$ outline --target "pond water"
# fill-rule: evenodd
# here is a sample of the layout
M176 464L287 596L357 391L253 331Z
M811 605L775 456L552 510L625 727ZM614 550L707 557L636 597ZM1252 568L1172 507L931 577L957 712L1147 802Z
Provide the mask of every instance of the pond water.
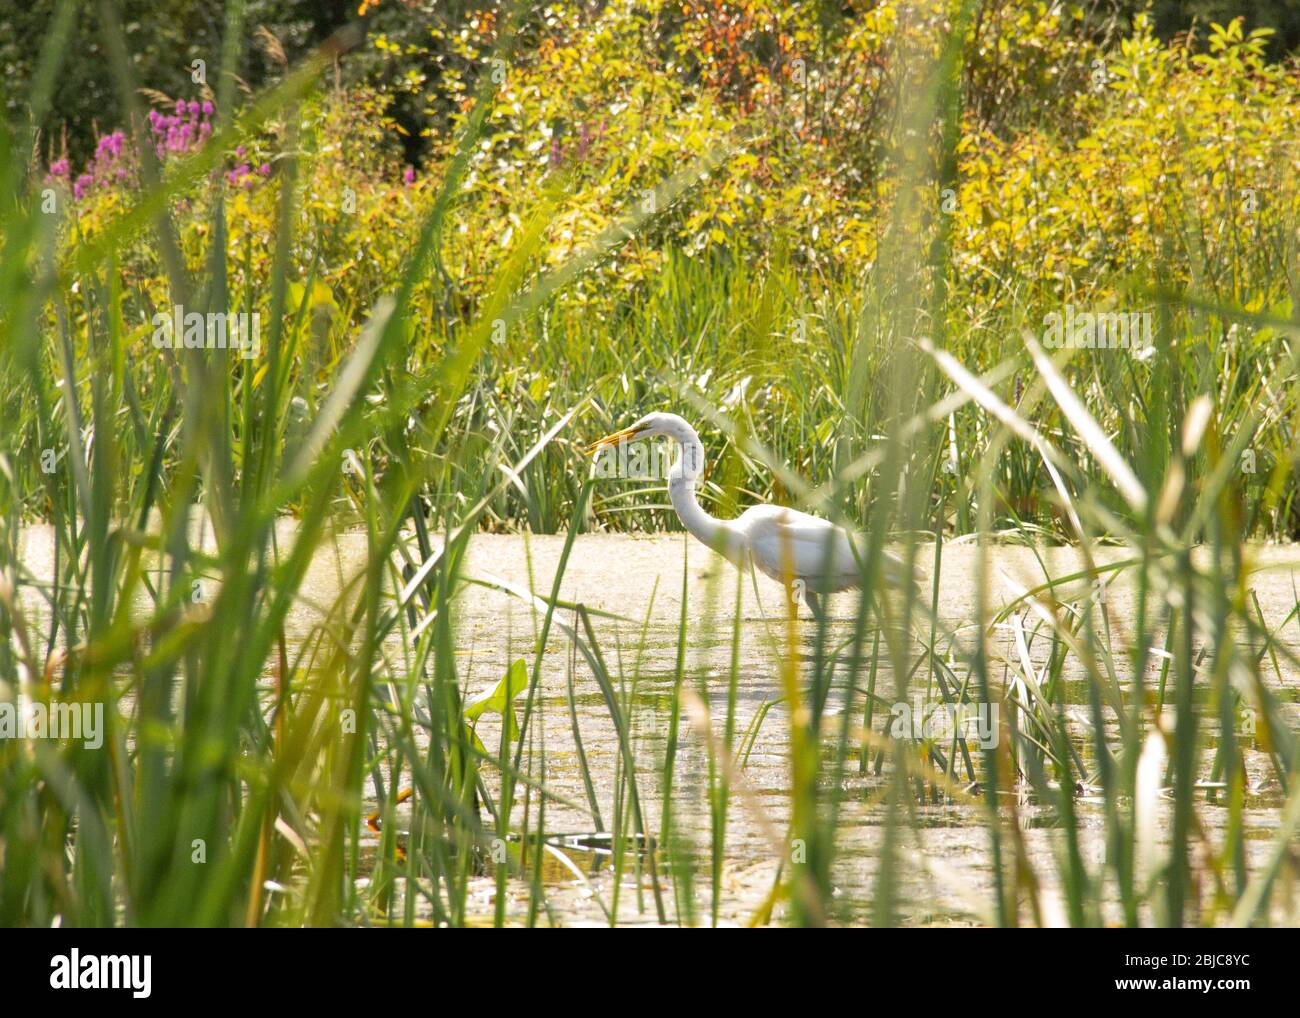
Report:
M688 630L685 685L707 697L715 736L723 730L736 596L742 600L736 732L747 732L763 710L781 697L781 669L788 650L783 589L764 577L740 581L729 565L683 536L590 535L578 539L560 588L560 598L628 617L629 621L594 620L603 651L621 647L624 672L638 674L638 709L633 718L647 779L642 788L647 817L659 818L663 795L656 782L667 739L685 581ZM960 922L974 903L987 909L993 895L984 807L976 801L915 804L909 840L899 847L905 861L899 907L903 922ZM745 923L769 892L779 862L767 829L784 831L789 818L788 712L779 701L765 713L739 777L751 794L734 796L728 818L722 918ZM868 910L886 812L882 794L887 778L850 764L841 788L835 892L849 918ZM461 644L471 691L491 685L514 655L528 654L534 622L518 598L473 587L461 607ZM550 591L564 538L480 535L472 543L464 573ZM581 771L572 749L565 639L553 639L552 660L543 677L548 784L583 802ZM994 613L1049 576L1064 577L1084 568L1084 558L1076 549L997 547L991 551L988 602ZM675 821L686 830L707 874L710 840L709 761L703 740L689 729L679 744L673 801ZM963 644L974 634L977 548L971 542L943 547L937 615ZM575 706L592 775L614 774L618 750L608 713L580 656L574 667ZM1294 607L1300 548L1258 547L1252 583L1270 629L1279 626ZM1277 823L1283 795L1266 754L1246 738L1246 766L1251 785L1245 814L1252 845L1262 854ZM1019 811L1027 852L1044 885L1043 902L1054 901L1053 837L1031 800ZM1135 608L1132 579L1125 572L1105 592L1115 651L1128 648ZM596 898L609 892L596 877L591 888L575 882L558 899L569 919L604 920ZM1077 806L1094 862L1102 856L1103 803L1097 790L1084 789ZM1077 744L1086 760L1094 758L1087 726L1087 695L1081 669L1066 665L1066 695L1080 718ZM831 646L851 639L857 595L851 592L830 598ZM1267 677L1293 731L1300 720L1296 673L1282 663L1282 674ZM548 828L579 831L591 820L585 813L549 806ZM1004 678L999 654L1019 665L1010 625L993 639L993 676ZM797 639L808 657L813 651L817 627L804 610ZM882 661L876 691L894 701L892 672ZM1029 649L1036 668L1042 669L1049 643L1043 634ZM1126 559L1123 548L1093 549L1097 564ZM1222 826L1227 806L1201 805L1209 825ZM1293 618L1280 642L1300 650L1300 627ZM625 894L626 919L649 918ZM845 695L832 691L827 713L837 715ZM933 547L922 547L919 560L932 572ZM707 913L708 888L697 888L701 911ZM1155 661L1146 676L1150 689L1159 678ZM1120 674L1121 689L1128 693L1132 677ZM874 728L881 730L884 711L877 709Z
M684 686L709 707L706 719L696 707L682 715L671 796L677 859L693 858L697 866L692 889L673 888L661 862L658 877L670 918L679 911L673 895L692 894L698 921L710 922L711 762L702 725L721 739L727 704L733 622L739 597L740 628L734 729L746 752L736 761L722 853L719 922L747 924L764 905L788 848L782 843L790 816L790 736L781 678L790 650L783 589L764 577L739 579L731 566L682 535L634 536L594 534L577 538L558 596L606 614L592 617L597 642L613 677L627 692L641 806L652 834L659 831L665 800L661 779L670 726L683 610L687 621ZM563 629L555 629L544 658L533 748L544 747L546 786L558 796L546 805L546 898L551 922L607 925L613 896L608 828L615 813L621 751L609 710L590 669ZM523 657L531 667L540 616L508 587L549 595L564 543L564 537L479 534L471 539L462 575L475 579L456 599L457 656L463 688L469 696L494 687L512 661ZM976 924L994 901L986 806L974 796L913 800L898 843L897 915L904 923ZM834 901L846 922L870 916L887 813L888 766L878 774L872 753L861 767L857 739L839 788ZM365 535L344 532L331 538L313 562L289 622L289 642L301 641L318 622L345 580L365 566ZM1077 549L996 546L990 553L987 603L996 611L1045 579L1075 573L1085 562ZM1269 849L1285 799L1267 755L1248 733L1242 737L1249 783L1245 806L1248 864L1256 867ZM977 550L973 543L946 543L939 577L938 626L966 645L975 631ZM1026 795L1015 805L1024 849L1040 884L1044 923L1062 923L1051 813ZM1251 583L1270 629L1280 626L1296 605L1300 548L1258 546ZM1107 588L1105 604L1120 688L1128 695L1133 677L1125 672L1136 601L1129 570ZM619 923L656 923L659 919L649 875L627 868L618 896ZM1104 803L1097 789L1083 788L1076 801L1086 858L1094 864L1102 858ZM1093 760L1086 683L1073 659L1065 668L1066 698L1078 720L1075 746L1085 761ZM1300 724L1300 677L1280 655L1280 672L1266 666L1265 679L1293 732ZM1010 623L993 637L995 698L1022 663ZM852 637L857 594L847 592L829 599L829 646L841 646ZM50 576L53 564L48 529L34 526L25 535L22 559L36 576ZM475 877L470 894L470 920L490 920L497 891L495 880ZM805 609L794 634L805 674L818 632ZM1226 822L1227 806L1201 797L1197 808L1212 837ZM895 700L896 684L882 645L876 688L884 703ZM528 882L509 882L507 914L518 920L527 910ZM846 694L834 687L826 701L827 731L838 733ZM1043 668L1049 644L1045 628L1027 647L1035 667ZM485 716L477 731L491 753L498 746L499 724ZM1300 653L1300 623L1291 618L1278 641ZM1091 553L1099 564L1129 557L1124 549L1098 548ZM917 561L933 571L933 545L924 545ZM877 706L871 726L879 733L890 712ZM363 847L373 854L380 836L364 828ZM1293 896L1276 920L1296 922ZM836 750L829 736L822 752L828 771ZM596 823L587 801L594 793L602 822ZM287 548L294 525L285 520L281 536ZM1147 674L1148 689L1158 680L1158 660ZM855 728L864 705L861 695L854 700ZM561 610L555 620L572 625L573 612ZM377 805L367 784L367 813ZM1166 829L1169 802L1156 827ZM1020 611L1027 632L1036 622ZM1208 779L1210 752L1201 753Z

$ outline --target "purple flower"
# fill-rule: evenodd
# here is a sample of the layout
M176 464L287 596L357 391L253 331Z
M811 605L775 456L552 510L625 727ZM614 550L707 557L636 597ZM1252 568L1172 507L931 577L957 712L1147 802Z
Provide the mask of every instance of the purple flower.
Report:
M270 164L264 162L259 167L258 172L263 178L269 177L271 170Z
M114 159L121 155L125 141L124 131L118 130L100 138L97 147L97 157L104 156Z
M409 186L414 183L416 175L413 167L407 166L404 171L403 176L405 184Z
M69 161L65 158L53 162L47 170L47 178L72 182L75 197L79 200L102 186L131 186L135 178L137 159L136 150L124 130L118 129L96 138L95 151L84 171L73 180ZM215 107L211 101L177 99L173 108L148 110L147 118L152 145L159 160L163 162L170 153L186 153L195 149L213 134L213 127L208 118L215 114ZM236 178L246 187L256 182L247 165L235 171Z

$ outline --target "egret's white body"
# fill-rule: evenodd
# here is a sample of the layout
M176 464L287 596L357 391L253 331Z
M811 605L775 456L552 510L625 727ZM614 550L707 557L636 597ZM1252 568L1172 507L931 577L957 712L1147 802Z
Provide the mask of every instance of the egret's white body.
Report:
M678 415L658 412L649 414L630 427L600 439L591 449L665 435L678 443L679 454L668 476L669 497L683 525L691 534L741 568L751 564L773 580L800 592L814 613L821 614L816 596L861 586L860 556L865 556L865 544L860 535L853 536L828 521L797 510L773 505L750 506L735 520L719 520L703 510L696 497L695 486L703 471L703 446L694 428ZM901 560L886 551L885 576L890 584L899 585L905 569Z

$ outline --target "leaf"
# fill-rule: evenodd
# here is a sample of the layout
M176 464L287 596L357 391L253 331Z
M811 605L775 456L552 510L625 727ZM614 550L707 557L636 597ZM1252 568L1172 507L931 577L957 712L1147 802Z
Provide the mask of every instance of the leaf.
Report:
M463 729L466 741L469 742L480 755L485 758L489 756L488 751L472 726L468 724L463 724Z
M317 308L322 307L328 309L332 315L337 316L339 309L338 305L331 291L325 284L318 280L314 279L309 302L309 310L313 311ZM287 285L287 306L295 310L300 308L307 295L305 284L295 281L290 281Z
M476 722L484 713L492 713L506 716L507 705L528 688L529 680L528 670L525 661L521 658L512 663L504 676L494 689L480 694L467 701L462 712L466 719ZM513 711L508 716L510 738L515 739L520 735Z

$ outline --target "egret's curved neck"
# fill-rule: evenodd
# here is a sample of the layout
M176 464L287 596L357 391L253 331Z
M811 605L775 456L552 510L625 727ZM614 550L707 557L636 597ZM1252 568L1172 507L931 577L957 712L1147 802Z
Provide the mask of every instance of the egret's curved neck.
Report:
M670 500L682 523L691 534L704 543L730 558L733 550L728 524L708 514L698 503L695 492L696 481L703 473L703 445L694 430L688 428L685 436L678 439L679 451L677 459L670 471L668 482Z

